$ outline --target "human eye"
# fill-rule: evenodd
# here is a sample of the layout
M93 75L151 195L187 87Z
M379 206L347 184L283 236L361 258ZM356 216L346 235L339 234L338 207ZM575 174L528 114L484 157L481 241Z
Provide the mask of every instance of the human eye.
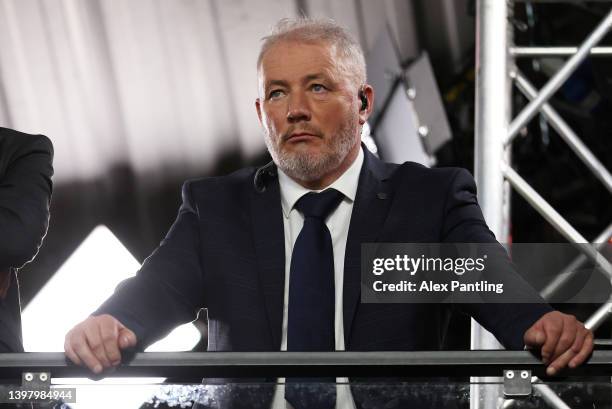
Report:
M327 91L327 89L324 85L316 83L311 85L311 90L316 93L321 93Z
M284 95L284 91L280 89L273 89L275 90L271 90L268 94L268 99L275 100L273 99L278 99L282 96Z

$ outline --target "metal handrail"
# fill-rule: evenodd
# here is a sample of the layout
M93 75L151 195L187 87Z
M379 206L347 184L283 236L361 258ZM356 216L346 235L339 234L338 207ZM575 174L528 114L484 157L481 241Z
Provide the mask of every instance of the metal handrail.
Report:
M103 377L126 377L136 376L158 377L271 378L286 376L381 377L449 377L501 375L503 369L527 369L538 375L545 376L545 367L536 356L527 351L482 350L478 351L442 351L354 352L350 351L328 352L155 352L137 353L111 373L103 373ZM85 368L68 363L63 353L22 353L0 354L0 377L20 377L25 372L50 372L52 377L92 377L92 373ZM587 364L567 372L567 376L612 375L612 351L600 350L593 353Z

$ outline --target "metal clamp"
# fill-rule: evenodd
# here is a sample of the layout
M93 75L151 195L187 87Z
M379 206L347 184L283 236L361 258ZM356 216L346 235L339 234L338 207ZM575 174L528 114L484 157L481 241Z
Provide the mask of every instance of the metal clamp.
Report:
M504 370L503 373L504 383L503 392L505 397L510 398L525 397L531 395L532 391L532 386L531 382L532 376L530 370Z

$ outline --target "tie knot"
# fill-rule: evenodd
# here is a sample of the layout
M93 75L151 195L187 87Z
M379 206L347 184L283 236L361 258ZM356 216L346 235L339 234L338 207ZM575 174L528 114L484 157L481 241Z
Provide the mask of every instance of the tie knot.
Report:
M306 217L312 217L324 220L339 204L343 197L343 194L334 189L328 189L319 193L310 192L303 196L296 202L295 207Z

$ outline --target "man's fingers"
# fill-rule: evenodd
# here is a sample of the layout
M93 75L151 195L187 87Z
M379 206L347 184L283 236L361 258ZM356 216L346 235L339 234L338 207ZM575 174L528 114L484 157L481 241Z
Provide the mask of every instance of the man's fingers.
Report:
M92 371L97 374L101 373L103 369L102 364L98 360L90 348L84 334L80 334L75 336L74 342L72 344L73 350L74 352L85 366L86 366Z
M563 323L563 328L553 354L550 360L552 361L558 358L574 345L577 336L579 332L584 331L578 325L578 321L572 316L565 316L562 321ZM577 352L573 351L574 355Z
M132 331L125 327L122 327L119 331L119 345L121 349L124 349L132 347L136 345L137 343L137 339L136 335Z
M563 330L563 320L554 322L544 326L544 330L546 335L546 340L541 349L541 353L544 363L548 363L552 361L553 355L555 351L558 341Z
M100 336L105 354L109 361L110 365L118 365L121 360L121 355L119 350L118 333L118 329L116 324L111 320L101 320L99 328Z
M573 368L584 362L588 357L592 351L593 345L593 336L591 332L585 329L582 339L584 341L580 343L580 348L577 354L573 348L567 349L564 353L551 363L547 369L547 375L551 376L554 375L567 366Z
M593 350L594 342L593 343L594 338L593 334L590 330L586 330L586 334L584 338L584 341L580 350L570 362L569 365L570 368L574 368L582 363L589 357Z
M137 340L135 334L110 315L102 315L88 318L73 328L66 336L64 347L67 357L76 364L84 365L97 374L101 372L106 368L111 368L117 365L121 362L121 355L120 348L123 348L136 345Z
M571 347L572 351L576 354L580 352L582 348L587 335L591 332L587 330L586 329L582 323L578 322L577 323L577 328L575 336L575 339Z
M564 314L558 311L552 311L545 314L524 333L525 346L536 346L541 345L541 354L543 363L548 365L547 372L548 375L554 375L567 366L574 367L584 362L592 351L593 347L593 336L592 332L586 329L582 323L577 320L574 316Z
M82 365L81 361L74 351L72 347L69 343L68 341L68 337L67 335L65 342L64 347L66 355L74 364L78 365Z
M91 330L85 332L86 340L89 345L90 349L96 357L98 361L102 364L105 369L111 366L110 361L106 354L100 328L97 324L89 329Z
M545 334L542 330L538 329L531 329L525 333L524 338L524 342L526 346L535 346L539 347L545 342L546 338Z
M565 368L570 361L576 354L570 349L569 349L556 359L548 366L546 371L547 375L552 376L558 373L561 369Z

